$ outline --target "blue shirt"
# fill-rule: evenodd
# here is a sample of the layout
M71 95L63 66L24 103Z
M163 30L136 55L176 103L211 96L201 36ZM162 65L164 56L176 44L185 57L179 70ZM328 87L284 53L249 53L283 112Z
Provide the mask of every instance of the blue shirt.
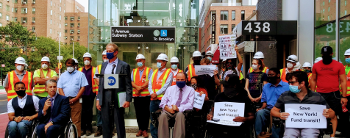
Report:
M265 102L267 103L267 107L268 109L272 109L274 106L277 100L281 94L287 91L289 91L289 84L281 80L279 84L276 86L270 83L266 83L268 84L264 85L262 95L261 102Z
M83 73L79 71L75 70L71 73L70 73L67 71L62 74L58 82L57 86L58 88L62 88L64 93L66 97L76 97L79 92L79 90L83 87L87 86L88 84L88 82L84 74L85 73Z
M116 73L116 71L118 63L118 57L116 60L110 63L109 61L107 65L108 66L106 66L104 74L112 74L113 65L116 65L114 71L115 75Z

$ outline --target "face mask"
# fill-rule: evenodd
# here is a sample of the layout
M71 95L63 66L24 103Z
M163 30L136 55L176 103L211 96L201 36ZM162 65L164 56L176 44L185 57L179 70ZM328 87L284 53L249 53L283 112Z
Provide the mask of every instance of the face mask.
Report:
M171 65L171 68L175 70L176 68L177 70L177 66L178 65L175 64Z
M209 59L211 63L212 59L211 57L207 57L207 59Z
M257 65L254 65L253 63L252 68L253 70L257 70L258 69Z
M103 62L108 62L110 60L108 59L104 59Z
M48 65L46 64L42 64L42 69L47 69L48 67Z
M235 96L235 94L236 96L238 92L239 91L234 88L230 87L224 87L224 92L223 92L227 97L231 98Z
M304 72L308 73L312 71L309 70L304 70Z
M143 63L141 62L137 62L137 66L140 67L144 66L143 65Z
M180 88L183 88L186 84L186 82L184 81L176 81L176 85Z
M331 63L333 59L332 60L332 56L328 55L324 56L321 57L323 58L322 62L327 65Z
M162 67L160 62L157 62L157 68L161 68Z
M73 67L76 69L74 70L78 70L78 67L77 66Z
M110 59L114 58L114 52L110 52L112 53L108 53L106 54L108 59Z
M25 96L25 90L18 90L20 91L16 91L16 93L17 95L22 97Z
M90 61L86 60L84 62L85 65L90 65Z
M23 65L19 65L15 68L17 68L17 70L22 71L24 70L24 66Z
M230 62L229 61L226 65L227 69L232 69L232 63Z
M291 92L295 93L299 93L301 90L302 89L298 89L298 86L290 85L289 84L289 88Z
M289 62L287 64L287 68L291 69L292 67L293 69L293 64Z
M194 65L200 65L200 60L194 60Z
M277 80L277 77L267 77L267 81L272 84L275 84Z
M72 72L76 69L73 67L67 67L67 71L71 73Z
M346 63L350 64L350 58L347 58L345 59Z
M197 86L197 84L193 84L190 86L196 90Z

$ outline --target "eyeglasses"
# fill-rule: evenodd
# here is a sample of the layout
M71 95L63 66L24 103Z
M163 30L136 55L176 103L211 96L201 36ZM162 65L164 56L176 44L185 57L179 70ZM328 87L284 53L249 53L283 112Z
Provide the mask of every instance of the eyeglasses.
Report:
M289 85L296 83L298 81L289 81L288 84L291 84Z

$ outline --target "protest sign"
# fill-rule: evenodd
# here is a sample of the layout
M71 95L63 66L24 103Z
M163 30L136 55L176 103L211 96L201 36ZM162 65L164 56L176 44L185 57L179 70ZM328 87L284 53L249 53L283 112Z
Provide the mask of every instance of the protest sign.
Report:
M326 109L326 105L307 104L285 104L285 112L289 113L290 114L286 120L286 128L326 128L327 126L327 122L326 117L323 116L323 110Z
M207 74L211 76L211 78L214 74L214 70L217 69L216 65L195 65L195 74L198 75L202 75Z
M236 52L235 49L236 39L235 35L227 35L223 36L219 36L219 43L220 55L220 59L237 58Z
M193 107L198 109L202 109L202 107L204 103L205 97L207 95L203 94L202 95L201 97L200 94L197 92L195 92L194 103L193 102Z
M239 126L243 123L241 122L235 122L232 120L236 117L241 116L239 117L244 117L244 113L245 103L227 102L215 102L214 107L214 112L213 119L218 119L220 120L216 122L216 121L209 120L206 122L212 123L229 126Z

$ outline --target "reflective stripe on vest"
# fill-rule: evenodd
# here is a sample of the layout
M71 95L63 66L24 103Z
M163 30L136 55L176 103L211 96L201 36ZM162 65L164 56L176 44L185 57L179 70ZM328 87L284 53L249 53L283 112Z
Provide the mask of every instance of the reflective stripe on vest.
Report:
M153 73L151 79L152 89L154 93L155 93L161 89L165 84L168 77L171 72L171 69L168 69L162 73L162 74L157 80L158 69L156 69ZM161 95L157 95L157 99L160 100L162 99L163 95L164 94L159 94ZM153 100L152 98L151 100ZM154 81L155 80L157 81Z
M286 79L286 68L284 68L280 70L280 76L281 80L288 83L288 81Z
M350 94L350 72L349 74L350 70L349 72L346 72L347 77L346 75L347 79L347 96L349 96ZM340 90L341 95L342 93L342 91ZM347 67L345 66L344 66L345 68ZM341 87L340 86L340 88L341 88Z
M243 73L242 75L242 71L240 71L240 75L239 80L243 80L244 78Z
M35 95L39 96L40 97L45 97L49 94L43 92L46 92L45 85L36 84L33 91ZM51 71L53 70L49 69L47 72L46 77L43 75L43 73L42 69L40 69L36 70L40 72L40 78L44 77L45 78L47 77L51 78L52 77L51 75Z
M14 99L17 95L15 91L14 84L20 81L16 74L15 75L15 71L12 71L8 73L8 80L9 84L8 82L9 87L8 85L7 100L10 101L13 97ZM31 95L32 95L32 73L27 71L26 71L25 75L23 77L22 81L26 86L26 94Z
M92 72L91 76L92 88L93 93L97 93L98 91L98 84L95 82L94 75L96 72L96 67L92 67ZM78 69L78 71L83 72L83 67L82 67Z
M261 71L267 74L267 73L268 68L267 67L263 67L265 68ZM249 73L251 73L255 70L253 70L252 67L249 68Z
M142 75L141 80L140 79L140 74L138 68L134 69L133 72L133 81L137 86L141 86L145 84L144 83L148 81L149 74L151 69L147 67L146 66ZM144 89L139 93L141 94L137 95L135 94L136 90L137 89L133 88L133 97L141 96L145 97L143 96L149 96L150 94L148 88L148 87Z
M176 85L176 74L173 74L173 80L171 86ZM183 72L182 70L178 70L178 72L176 73Z
M188 77L188 81L190 81L192 77L197 76L195 73L195 70L193 64L189 64L187 68L188 68L188 75L187 73Z
M101 73L102 64L97 66L98 72L100 75Z

